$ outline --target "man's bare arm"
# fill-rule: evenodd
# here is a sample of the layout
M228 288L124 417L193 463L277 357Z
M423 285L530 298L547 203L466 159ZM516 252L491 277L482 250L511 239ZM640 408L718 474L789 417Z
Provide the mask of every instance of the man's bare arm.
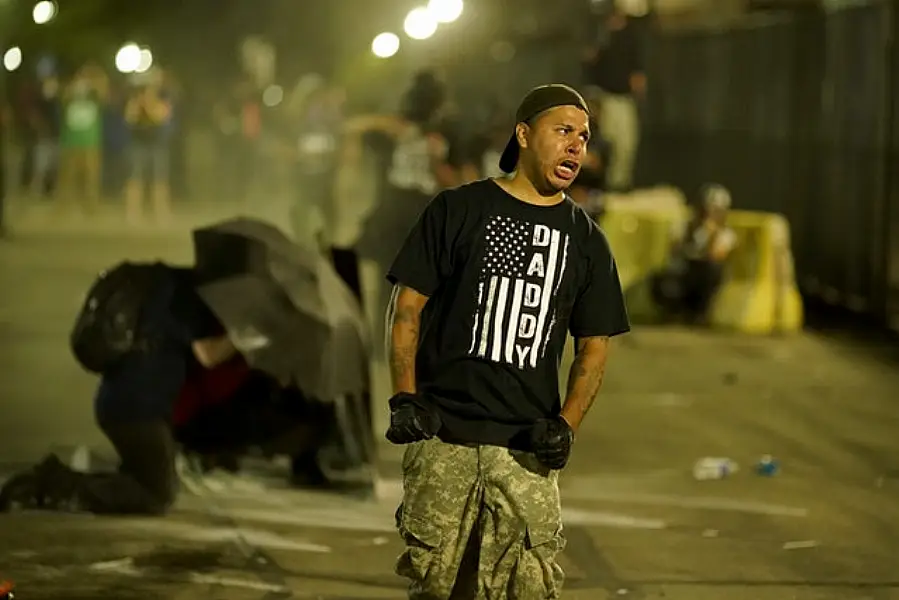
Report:
M393 115L384 115L376 114L374 115L363 115L354 117L346 121L344 128L345 133L353 135L360 135L370 132L380 132L388 135L392 137L398 137L403 131L405 127L405 123L400 119Z
M228 335L209 338L205 338L192 342L192 350L194 355L202 366L206 368L212 368L221 364L233 357L238 352Z
M421 318L421 313L428 300L428 297L407 286L395 285L388 311L388 353L392 384L394 393L416 393L415 360L418 347Z
M576 355L569 374L566 397L562 407L562 416L576 433L579 428L585 416L591 407L601 387L609 346L609 338L603 336L576 339Z

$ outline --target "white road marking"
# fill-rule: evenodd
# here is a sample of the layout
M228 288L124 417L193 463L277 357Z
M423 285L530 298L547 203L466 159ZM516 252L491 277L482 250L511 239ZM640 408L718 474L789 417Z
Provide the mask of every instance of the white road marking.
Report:
M787 542L783 544L783 549L788 550L807 549L814 548L820 545L818 541L812 540L802 540L800 541L793 541Z
M742 500L718 497L644 493L634 492L619 492L600 489L586 489L582 486L575 486L563 491L563 498L569 500L617 502L650 506L665 506L690 509L739 512L777 516L804 518L808 516L809 511L805 508L766 503L749 500Z
M194 583L224 587L249 589L274 593L288 593L292 591L284 585L271 584L256 580L250 580L215 576L197 573L190 573L189 580Z
M185 577L189 582L204 585L211 585L223 587L248 589L258 591L278 593L287 593L291 591L287 586L267 583L262 581L218 576L191 572ZM134 577L142 577L148 573L144 570L136 567L130 557L117 560L99 563L95 563L89 567L93 571L101 573Z
M634 517L627 515L605 512L563 508L563 522L568 525L595 526L600 526L633 529L644 529L659 530L667 527L666 521L656 519L649 519Z
M116 526L125 526L130 529L134 528L143 529L147 532L187 541L206 542L224 542L239 538L245 543L257 548L298 552L327 553L333 552L331 547L307 541L293 537L288 538L273 532L242 527L222 527L195 525L176 521L146 522L148 521L134 521L118 522Z
M118 560L100 562L90 565L88 569L95 571L119 574L128 575L140 575L140 570L134 564L132 558L123 558Z

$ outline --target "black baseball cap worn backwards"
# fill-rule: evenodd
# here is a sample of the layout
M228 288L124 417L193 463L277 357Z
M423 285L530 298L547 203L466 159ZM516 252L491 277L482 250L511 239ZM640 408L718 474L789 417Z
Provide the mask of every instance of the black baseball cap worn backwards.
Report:
M578 91L564 84L549 84L534 88L525 96L516 112L516 124L528 122L536 116L549 109L561 106L574 106L582 110L589 115L590 113L587 103ZM512 135L501 156L499 163L500 169L506 173L512 173L517 166L520 149L514 129Z

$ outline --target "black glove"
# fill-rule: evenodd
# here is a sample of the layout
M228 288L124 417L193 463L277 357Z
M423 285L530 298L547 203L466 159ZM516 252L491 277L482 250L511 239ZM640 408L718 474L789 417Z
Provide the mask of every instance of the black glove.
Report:
M440 417L432 403L426 398L419 394L400 393L390 399L389 404L391 411L390 425L386 433L386 437L392 444L407 444L432 438L437 434L442 425Z
M533 452L540 463L550 469L559 470L566 466L574 440L574 434L569 424L560 416L552 418L538 420L531 431L531 443Z

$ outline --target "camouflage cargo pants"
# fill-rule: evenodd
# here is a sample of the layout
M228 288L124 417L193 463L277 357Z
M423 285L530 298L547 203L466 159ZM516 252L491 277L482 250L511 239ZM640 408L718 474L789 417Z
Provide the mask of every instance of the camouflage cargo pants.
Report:
M539 465L532 454L491 446L465 446L449 444L433 439L408 445L403 458L403 501L397 512L397 525L407 547L397 562L397 574L410 580L409 598L413 600L542 600L559 598L564 575L555 558L564 547L557 473Z

